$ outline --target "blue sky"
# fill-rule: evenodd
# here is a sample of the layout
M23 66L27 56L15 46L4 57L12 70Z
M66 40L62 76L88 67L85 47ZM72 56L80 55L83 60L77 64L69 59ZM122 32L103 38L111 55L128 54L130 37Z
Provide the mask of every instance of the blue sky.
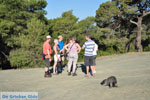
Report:
M89 16L95 16L96 14L96 10L98 9L100 4L109 0L47 0L48 5L47 6L45 9L47 12L46 18L47 17L49 19L53 19L61 16L62 13L69 10L73 10L73 14L81 20L84 19Z

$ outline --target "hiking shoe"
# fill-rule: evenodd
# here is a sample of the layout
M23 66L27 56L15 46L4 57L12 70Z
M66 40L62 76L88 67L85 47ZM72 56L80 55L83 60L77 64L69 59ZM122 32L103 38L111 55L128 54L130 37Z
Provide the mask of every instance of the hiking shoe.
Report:
M72 75L71 74L71 72L68 72L68 76Z
M46 76L50 78L51 77L53 76L49 73L49 74Z
M77 76L77 74L75 73L73 73L72 76Z
M44 77L47 78L45 77L50 77L48 78L52 77L51 73L47 72L46 71Z

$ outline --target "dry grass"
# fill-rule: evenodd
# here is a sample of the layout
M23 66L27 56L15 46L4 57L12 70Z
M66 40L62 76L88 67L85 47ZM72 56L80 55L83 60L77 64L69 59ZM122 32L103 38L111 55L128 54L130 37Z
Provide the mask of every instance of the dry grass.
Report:
M149 100L150 98L150 65L150 53L148 52L146 53L132 53L120 55L116 55L104 57L101 57L97 59L97 67L96 71L97 71L96 75L93 79L93 77L85 78L81 68L78 68L77 72L78 76L74 77L70 76L67 76L66 67L64 70L62 74L60 75L54 76L51 78L45 78L43 77L44 69L40 68L33 69L15 70L0 71L0 91L15 91L30 92L34 91L39 93L39 100ZM117 77L118 81L118 88L114 88L110 89L108 87L102 86L98 83L104 79L110 76L113 75Z

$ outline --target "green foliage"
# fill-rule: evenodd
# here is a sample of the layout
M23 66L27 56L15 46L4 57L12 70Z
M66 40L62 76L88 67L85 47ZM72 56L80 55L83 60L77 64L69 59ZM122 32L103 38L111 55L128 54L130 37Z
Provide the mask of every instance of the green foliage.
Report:
M143 20L148 20L147 22L145 21L145 25L141 23L137 22L139 17L145 17L150 11L149 6L150 8L150 1L148 0L114 0L101 4L100 6L96 12L96 22L99 28L107 28L111 29L111 32L108 32L108 35L102 35L104 39L101 41L105 47L109 47L111 48L115 46L115 49L117 46L117 51L122 52L131 51L135 51L136 47L135 45L137 44L135 41L139 42L141 40L136 40L137 35L138 31L139 33L141 32L137 29L142 29L142 42L147 43L149 42L145 42L143 41L147 40L147 32L148 34L147 28L147 24L149 23L148 17L147 17ZM143 26L137 28L137 26L141 26L139 25ZM133 24L133 22L134 20L134 23L138 23L137 24ZM131 21L132 19L132 24L130 23ZM122 44L119 42L123 42Z
M42 49L42 45L45 39L46 35L48 35L48 31L47 33L48 28L44 23L39 20L38 20L34 18L32 19L31 20L27 22L27 29L25 30L26 34L27 35L21 34L19 38L16 38L16 41L19 43L15 43L21 46L21 48L14 50L13 49L10 53L10 57L9 59L10 61L12 66L16 66L27 67L25 66L32 67L38 66L40 67L42 63L41 58ZM21 52L19 53L17 55L17 52ZM25 57L24 59L22 58ZM16 59L16 63L15 61ZM26 54L23 54L24 53ZM20 63L21 62L23 63Z
M35 21L42 21L43 25L45 25L46 20L45 19L44 14L46 14L46 13L43 9L45 8L47 4L46 0L0 0L0 38L1 46L0 53L1 57L5 57L1 62L2 65L3 63L3 66L7 65L8 61L12 64L10 65L24 67L26 64L28 67L28 63L30 66L33 66L32 61L28 59L29 60L25 60L28 58L32 58L32 56L36 53L36 61L33 61L36 66L35 62L39 62L37 60L37 55L40 53L37 53L42 49L40 48L39 50L39 45L41 45L41 41L43 42L41 38L43 38L40 34L48 34L48 30L47 26L42 27L43 29L44 30L40 31L40 26L42 26L41 23ZM32 18L36 19L34 20L35 22L32 21L31 25L29 24ZM17 57L16 63L15 61L16 57L12 55L17 55L18 59ZM37 24L41 24L40 25L34 28L34 26ZM35 41L33 43L32 41L34 39L38 39ZM27 55L23 56L23 52L27 53L25 54ZM30 51L31 50L30 54L26 51ZM33 32L33 28L35 32L35 33ZM37 34L35 34L37 32L39 33ZM38 58L39 59L40 57L38 56ZM38 43L36 44L35 42L36 42ZM33 47L36 46L36 48ZM34 35L36 36L31 36ZM37 41L41 40L38 42ZM26 45L21 45L24 44ZM19 53L17 52L20 51ZM38 51L36 52L33 51ZM25 57L24 59L22 58ZM22 62L25 61L24 63ZM20 65L19 63L20 61Z
M79 62L84 61L84 50L81 50L79 54L78 55L78 60Z
M100 7L96 12L96 21L98 26L101 27L105 26L114 21L114 17L117 16L121 15L120 14L120 10L119 9L115 4L115 2L112 2L108 1L108 2L101 4Z
M99 47L98 56L103 56L108 55L128 52L137 50L135 49L136 41L137 26L129 21L132 20L136 22L138 17L149 11L146 7L150 7L150 3L149 0L116 0L108 1L100 5L100 6L96 12L96 17L88 17L80 21L79 21L77 17L73 15L73 11L72 10L64 12L61 16L55 19L48 19L43 16L47 13L44 9L47 4L46 0L0 0L0 58L0 66L8 66L9 63L11 67L25 68L23 67L43 67L44 63L41 59L42 45L45 40L46 35L50 34L52 36L52 40L51 45L53 44L53 39L58 37L58 35L62 35L64 39L64 44L68 43L68 39L73 36L77 37L77 42L82 46L85 41L85 34L90 34L92 38L95 38L95 42L97 43ZM144 51L150 51L150 18L149 20L150 15L148 15L143 18L142 24L142 43ZM83 61L84 57L84 49L79 54L79 61Z
M76 28L76 26L75 26L78 20L79 19L75 17L72 13L72 11L66 11L68 12L64 12L60 18L55 19L51 21L50 26L52 26L51 29L53 33L52 36L53 38L57 38L59 36L57 35L62 35L64 37L65 41L65 43L67 43L70 36L71 37L73 35L72 30L73 32Z
M13 66L14 66L18 68L22 68L30 65L30 56L29 55L30 51L23 50L17 49L19 50L12 50L10 53L9 59L12 67Z

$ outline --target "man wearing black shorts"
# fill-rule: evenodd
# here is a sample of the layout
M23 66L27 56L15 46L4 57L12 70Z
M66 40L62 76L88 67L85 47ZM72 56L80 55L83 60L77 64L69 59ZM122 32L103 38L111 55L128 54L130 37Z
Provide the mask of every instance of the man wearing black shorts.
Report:
M49 34L47 37L46 35L46 40L43 45L43 53L45 56L46 67L45 68L45 73L44 77L51 77L51 73L49 71L50 64L51 60L51 56L52 52L51 47L49 43L51 41L51 37Z
M95 44L96 43L92 40L91 39L89 34L86 34L85 39L87 40L84 44L82 48L83 49L85 49L85 55L84 53L85 57L84 61L86 68L86 73L85 77L88 77L89 75L89 67L91 66L92 73L92 77L94 75L93 72L94 74L93 61L93 52Z

